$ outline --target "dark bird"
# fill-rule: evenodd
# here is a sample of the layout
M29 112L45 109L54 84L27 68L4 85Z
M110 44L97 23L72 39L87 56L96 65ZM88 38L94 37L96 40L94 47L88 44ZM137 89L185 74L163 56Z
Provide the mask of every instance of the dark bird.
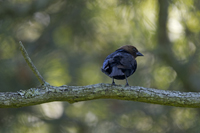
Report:
M137 67L136 57L139 56L143 56L134 46L130 45L126 45L121 47L114 52L107 56L105 60L104 61L103 65L101 69L101 71L113 79L112 81L112 85L115 85L114 79L121 80L126 79L126 86L129 86L127 78L131 75L136 71Z

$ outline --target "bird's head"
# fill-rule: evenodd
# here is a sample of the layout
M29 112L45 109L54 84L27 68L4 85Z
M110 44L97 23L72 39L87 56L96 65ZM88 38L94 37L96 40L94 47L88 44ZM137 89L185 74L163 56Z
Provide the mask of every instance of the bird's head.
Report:
M140 53L137 49L137 48L131 45L125 45L121 47L118 49L122 49L128 52L132 55L133 55L134 59L135 58L138 56L142 56L144 55Z

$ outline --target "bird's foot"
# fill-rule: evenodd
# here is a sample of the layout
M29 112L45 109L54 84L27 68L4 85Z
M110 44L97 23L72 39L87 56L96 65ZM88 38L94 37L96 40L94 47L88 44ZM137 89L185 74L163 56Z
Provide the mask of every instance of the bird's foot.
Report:
M112 85L116 86L114 85L116 85L114 81L114 78L112 78Z
M112 85L116 86L115 82L112 82Z
M130 84L126 83L125 87L128 87L129 85Z

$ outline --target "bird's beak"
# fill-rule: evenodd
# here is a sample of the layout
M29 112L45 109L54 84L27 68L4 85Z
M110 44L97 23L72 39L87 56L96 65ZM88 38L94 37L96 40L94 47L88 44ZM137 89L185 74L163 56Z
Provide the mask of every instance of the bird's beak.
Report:
M136 55L139 56L145 56L139 52L137 52Z

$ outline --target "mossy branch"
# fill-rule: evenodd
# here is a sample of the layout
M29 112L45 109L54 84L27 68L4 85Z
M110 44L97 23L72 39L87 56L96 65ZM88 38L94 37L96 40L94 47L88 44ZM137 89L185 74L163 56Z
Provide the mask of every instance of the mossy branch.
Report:
M98 99L112 99L125 100L143 102L156 104L174 106L179 107L183 107L200 108L200 93L194 92L187 92L171 91L154 89L135 86L123 87L125 86L113 86L110 84L105 84L99 83L101 84L97 84L85 86L62 86L58 87L52 86L33 88L25 91L11 92L0 93L0 108L11 108L28 106L55 101L68 101L69 103L73 103L77 102Z
M187 92L171 91L154 89L135 86L123 87L125 86L113 86L110 84L103 84L103 83L85 86L69 86L65 85L58 87L52 86L47 83L40 74L32 62L27 53L24 47L20 41L20 49L27 63L34 73L42 85L41 87L32 88L27 90L21 90L17 92L0 92L0 108L14 108L35 105L55 101L67 101L70 103L98 99L112 99L125 100L143 102L156 104L174 106L179 107L183 107L200 108L200 92Z

